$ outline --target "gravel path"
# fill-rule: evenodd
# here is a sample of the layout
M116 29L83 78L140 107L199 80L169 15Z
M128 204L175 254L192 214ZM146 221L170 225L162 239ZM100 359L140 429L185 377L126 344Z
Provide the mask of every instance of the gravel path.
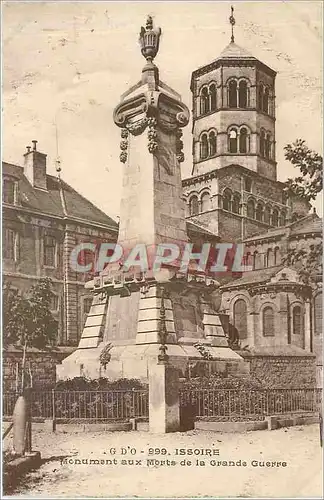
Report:
M319 445L318 424L271 431L256 431L243 434L226 434L195 431L157 436L142 432L120 432L116 433L92 432L65 433L61 428L54 434L47 434L42 431L34 431L33 448L41 451L44 462L40 469L29 474L11 495L19 498L70 497L179 497L206 496L261 497L322 497L322 450ZM273 466L251 465L259 462L263 464L270 462ZM166 455L156 453L164 447ZM235 465L229 465L230 460Z

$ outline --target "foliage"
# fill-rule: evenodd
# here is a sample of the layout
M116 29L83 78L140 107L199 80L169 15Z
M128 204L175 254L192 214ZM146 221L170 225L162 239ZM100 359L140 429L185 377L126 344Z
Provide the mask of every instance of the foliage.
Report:
M99 357L100 364L106 369L107 364L109 363L111 359L111 355L110 351L112 348L113 347L111 343L109 343L105 345L102 350Z
M298 138L293 144L289 144L284 148L285 152L285 158L292 163L293 166L298 168L301 174L293 179L288 179L286 183L287 185L287 192L297 195L308 201L314 200L318 194L323 190L323 174L322 170L323 166L323 158L316 152L308 148L304 140Z
M223 373L218 373L208 376L196 377L189 380L182 380L181 387L182 390L209 389L224 389L247 390L257 390L264 389L265 387L264 383L254 377L253 378L247 375L238 377L229 374Z
M299 275L302 282L308 285L310 285L318 280L318 276L322 274L322 261L323 249L322 240L317 243L311 244L307 248L297 249L290 249L287 254L283 259L283 263L288 266L295 267Z
M83 377L76 377L72 379L62 380L58 382L55 387L55 391L98 391L121 390L142 389L147 387L147 385L142 383L139 379L129 379L123 378L113 381L103 377L98 379L90 379Z
M28 294L24 295L12 287L10 283L5 285L3 291L3 345L5 348L12 345L23 350L21 389L24 390L24 378L27 352L30 347L41 349L54 345L55 340L57 333L57 322L54 318L50 310L50 305L52 294L52 282L50 278L43 278L32 286Z
M300 175L286 182L286 190L287 194L294 194L307 201L315 200L316 196L323 191L323 158L317 153L308 148L304 140L298 139L292 144L288 144L285 148L285 158L292 163L293 166L299 169ZM290 249L284 258L283 263L288 266L294 266L299 273L301 280L306 284L311 284L317 281L318 275L322 273L322 242L318 242L308 246L306 249L295 250L297 249ZM299 219L298 214L293 214L292 222Z
M41 349L54 344L57 332L57 323L50 310L50 304L52 293L52 281L48 278L43 278L38 283L31 287L29 293L25 296L12 287L10 283L5 285L3 291L3 345L6 347L10 345L21 346L33 347Z

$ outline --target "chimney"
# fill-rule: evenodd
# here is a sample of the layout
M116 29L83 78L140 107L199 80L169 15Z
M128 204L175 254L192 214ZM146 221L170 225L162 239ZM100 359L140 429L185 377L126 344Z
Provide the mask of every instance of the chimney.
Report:
M32 141L33 146L27 146L27 151L24 155L24 168L25 174L27 178L33 187L40 189L47 190L46 169L46 154L42 153L37 150L37 140Z

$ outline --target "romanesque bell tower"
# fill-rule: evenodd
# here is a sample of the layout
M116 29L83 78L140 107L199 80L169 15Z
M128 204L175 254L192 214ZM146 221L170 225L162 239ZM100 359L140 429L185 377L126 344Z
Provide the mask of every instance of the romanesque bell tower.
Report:
M292 205L285 197L282 183L277 181L277 169L275 151L275 84L276 72L235 43L233 8L230 20L232 32L230 42L216 59L210 63L195 70L192 74L191 84L193 117L193 163L192 176L182 182L187 203L187 215L196 219L223 238L232 240L243 239L247 236L265 230L269 227L285 225L290 217Z

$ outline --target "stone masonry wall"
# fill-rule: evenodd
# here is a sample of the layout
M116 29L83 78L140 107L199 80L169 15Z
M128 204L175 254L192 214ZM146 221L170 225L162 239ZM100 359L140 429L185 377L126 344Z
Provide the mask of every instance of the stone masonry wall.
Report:
M34 388L50 388L54 386L56 382L56 365L60 363L71 351L71 349L64 352L60 351L50 352L35 351L27 353L27 361L26 365L27 369L26 381L27 387L30 385L29 368L32 374ZM16 387L16 366L18 362L20 369L22 361L22 352L17 350L3 351L3 391L14 391ZM21 370L19 369L19 376L21 380Z
M252 378L256 378L264 383L270 388L312 388L316 387L316 365L314 356L278 356L274 357L270 356L248 356L244 355L245 359L250 362L250 374Z

